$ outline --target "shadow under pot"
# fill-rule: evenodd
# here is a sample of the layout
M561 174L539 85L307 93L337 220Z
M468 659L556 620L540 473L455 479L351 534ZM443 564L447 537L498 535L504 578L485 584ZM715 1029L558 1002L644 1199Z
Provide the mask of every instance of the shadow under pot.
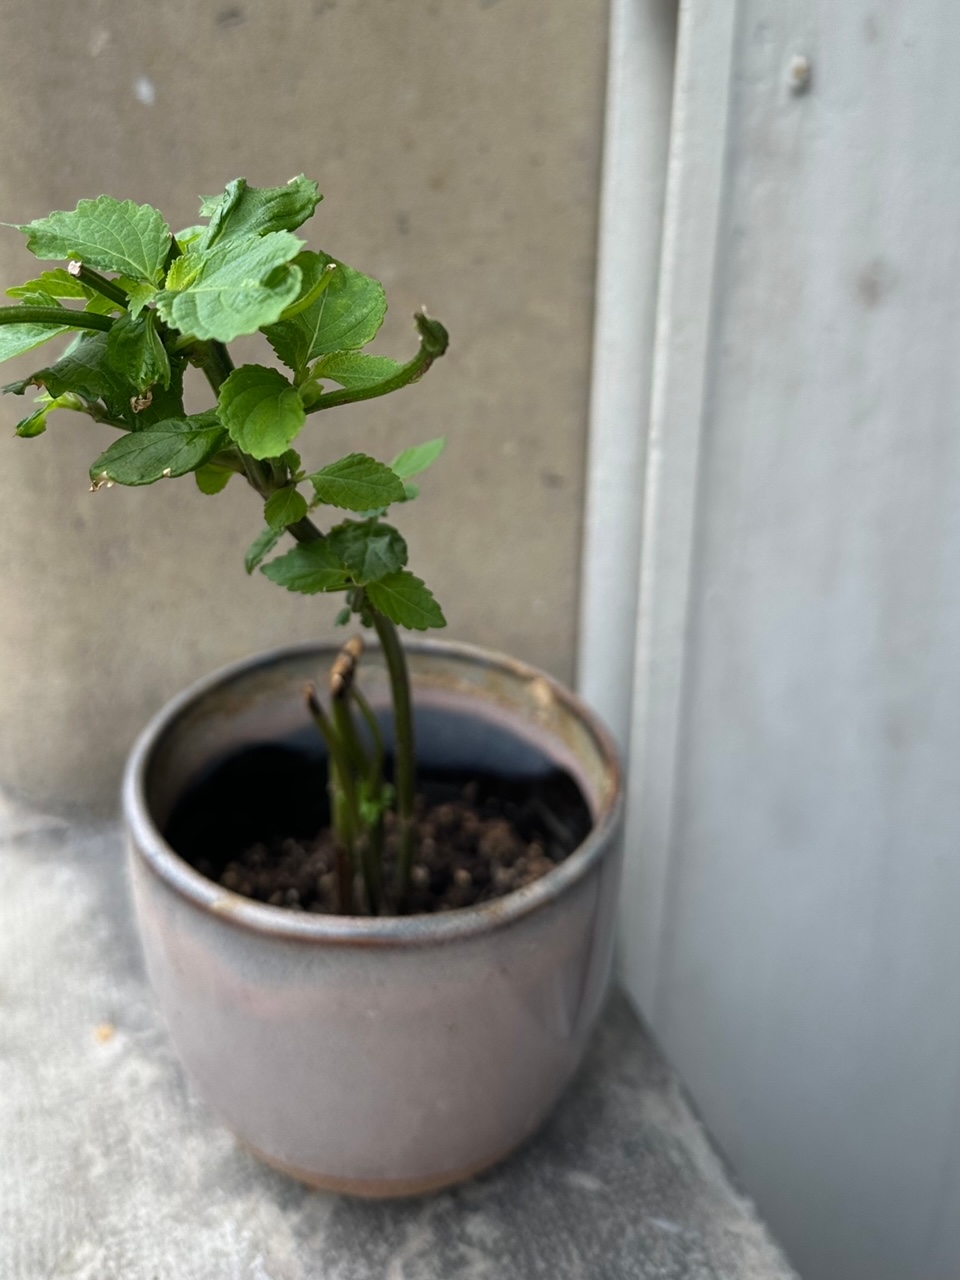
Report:
M586 808L588 832L577 848L539 879L502 897L446 912L377 917L312 914L256 901L228 890L192 867L222 860L238 807L210 801L192 827L181 816L209 780L252 753L300 753L290 775L315 779L311 800L300 796L299 821L323 803L322 760L304 705L305 685L323 684L338 648L322 644L279 650L218 672L169 703L142 733L128 762L123 791L133 892L147 968L178 1055L203 1098L245 1145L274 1167L322 1189L374 1197L418 1194L463 1180L502 1159L540 1126L579 1064L601 1007L610 972L620 861L621 777L613 745L593 715L556 681L529 666L469 646L419 640L406 646L415 706L418 763L424 776L475 773L537 784L549 775L572 778ZM389 680L380 650L371 647L362 660L363 691L389 733Z

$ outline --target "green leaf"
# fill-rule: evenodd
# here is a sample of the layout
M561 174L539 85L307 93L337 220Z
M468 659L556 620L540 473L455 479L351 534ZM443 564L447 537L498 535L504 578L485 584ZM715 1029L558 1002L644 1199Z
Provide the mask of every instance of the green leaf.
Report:
M206 233L207 227L203 224L196 224L179 231L175 233L175 241L183 253L185 251L202 237ZM222 197L213 197L213 201L218 201Z
M408 553L405 541L395 528L375 520L361 522L347 521L331 529L327 538L336 556L350 570L357 584L364 585L387 576L402 568L407 562Z
M51 305L50 300L81 300L86 302L85 311L108 314L122 310L120 304L100 293L61 267L44 273L22 285L7 290L7 295L25 300L34 299L33 305ZM116 282L121 287L147 291L148 297L157 291L152 285L127 280L121 276ZM40 295L43 295L44 301L40 303Z
M440 608L433 596L422 580L406 570L401 570L369 584L365 590L372 605L399 625L416 630L445 627L446 621Z
M224 200L224 194L200 197L200 216L208 219L213 215ZM201 232L206 232L206 226L202 225L195 229ZM188 228L189 231L194 228Z
M361 513L385 507L393 502L404 500L403 483L389 467L362 453L354 453L307 476L313 485L320 502Z
M349 390L359 389L378 384L396 375L403 368L400 363L387 357L366 355L355 352L343 351L332 353L322 358L310 373L312 378L333 380Z
M36 398L39 406L35 411L20 421L15 430L16 435L22 438L32 438L40 435L45 431L49 414L59 409L82 409L82 404L75 395L69 394L56 398L45 394Z
M275 529L268 526L261 531L248 550L245 556L245 566L247 574L252 574L264 557L272 551L283 535L283 529Z
M298 391L279 370L258 365L244 365L232 372L220 388L219 399L220 416L231 437L241 449L258 459L278 457L284 453L299 433L306 419L305 411Z
M446 438L437 438L416 446L412 447L400 453L390 465L393 470L401 479L406 480L424 471L432 465L444 450L446 442Z
M285 554L262 566L262 572L272 581L291 591L309 594L343 589L350 585L348 576L324 537L316 541L297 546Z
M51 339L68 331L69 324L62 326L30 324L8 324L0 325L0 361L4 361L27 352ZM69 314L64 307L65 316Z
M296 299L285 309L280 318L281 321L287 321L305 312L315 304L332 282L338 269L337 264L331 261L318 274L311 270L307 276L302 269L301 288Z
M159 282L171 239L170 229L160 212L148 205L139 205L130 200L120 201L108 196L101 196L95 200L81 200L73 212L59 211L18 228L28 236L28 247L39 259L75 259L101 271L112 271L155 283Z
M235 473L231 468L222 466L211 462L200 466L194 473L197 486L201 492L207 495L215 495L225 488Z
M49 412L54 406L53 402L48 402L20 421L16 426L15 433L20 438L34 438L44 433L46 429L46 420Z
M151 484L163 478L179 476L194 470L203 464L223 445L226 434L213 413L207 413L184 419L175 419L149 425L138 431L125 434L98 457L89 470L95 488L109 481L132 486Z
M211 219L201 244L204 249L222 241L266 234L283 230L294 231L312 216L321 197L317 183L300 175L284 186L264 189L249 187L243 177L229 183L223 196L202 199L201 214Z
M90 300L101 297L96 291L63 268L56 269L42 272L40 276L21 285L6 290L7 296L21 298L29 297L38 293L43 293L55 299L81 299Z
M304 277L300 292L307 295L323 276L328 265L332 263L338 268L331 275L330 282L310 306L293 318L264 326L264 332L280 359L297 373L321 355L360 348L372 341L382 324L387 308L383 287L379 282L321 253L305 252L295 260Z
M147 304L156 296L157 290L153 285L143 282L123 280L119 281L128 292L129 304L129 313L132 318L136 318Z
M171 371L170 361L156 328L157 313L151 309L135 318L127 313L116 321L108 335L107 357L115 369L122 373L137 390L142 392L158 383L168 387L170 383Z
M307 516L308 508L307 503L303 496L293 487L287 486L275 492L266 500L264 514L270 528L282 530Z
M136 388L113 365L108 353L109 334L99 332L80 335L59 361L34 373L20 383L10 385L7 389L20 395L30 385L43 386L56 397L72 391L90 402L102 400L110 416L126 423L133 429L183 415L182 385L184 362L182 358L172 358L169 389L156 388L151 395L140 397Z
M190 251L173 262L164 289L157 297L157 306L163 319L184 334L227 342L276 321L286 306L298 295L301 277L299 268L289 265L303 244L289 232L281 231L240 242L229 240L216 244L210 251Z
M109 334L103 333L81 334L61 358L52 365L38 371L25 380L22 386L34 385L46 388L55 397L72 391L90 402L100 399L113 408L124 405L129 412L129 400L137 390L112 367L107 354Z

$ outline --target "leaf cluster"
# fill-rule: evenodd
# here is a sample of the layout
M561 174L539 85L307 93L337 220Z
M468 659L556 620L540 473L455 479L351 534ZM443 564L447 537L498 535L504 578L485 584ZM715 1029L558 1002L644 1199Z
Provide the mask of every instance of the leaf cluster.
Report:
M238 474L263 498L265 526L245 556L248 573L260 566L269 579L294 592L347 592L347 610L369 623L377 611L402 626L420 629L444 626L443 615L427 586L407 568L407 546L399 532L384 520L389 507L417 496L411 479L436 460L444 441L435 440L406 451L388 465L358 451L309 471L293 448L312 413L385 394L417 381L447 346L444 326L422 314L415 317L420 349L405 363L362 350L376 337L388 308L382 284L327 254L309 249L297 233L321 200L317 184L301 175L282 187L258 189L237 178L221 195L202 199L199 224L176 233L153 206L102 196L21 226L29 249L44 262L64 263L7 292L17 305L0 309L0 360L23 354L62 334L75 335L64 355L2 390L19 395L34 387L37 406L17 424L18 436L41 436L55 410L81 411L121 432L90 468L92 487L143 486L192 473L202 493L216 495ZM264 334L283 367L247 364L234 368L225 344L258 331ZM183 399L184 371L189 363L204 370L217 402L202 413L187 414ZM310 515L324 505L352 515L321 533ZM287 532L295 538L295 547L264 563Z

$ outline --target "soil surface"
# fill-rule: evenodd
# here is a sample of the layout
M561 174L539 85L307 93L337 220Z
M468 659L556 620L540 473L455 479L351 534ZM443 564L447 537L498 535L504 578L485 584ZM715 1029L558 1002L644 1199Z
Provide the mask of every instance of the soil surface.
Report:
M169 843L201 873L232 891L269 904L319 914L339 914L335 843L330 827L323 765L289 748L261 746L224 763L185 797L173 814L166 833ZM539 879L577 848L592 827L589 811L576 783L562 770L522 780L421 768L417 804L415 854L408 911L426 913L466 907L500 897ZM397 843L393 814L387 814L383 882L392 884ZM358 876L353 889L362 911L363 887Z

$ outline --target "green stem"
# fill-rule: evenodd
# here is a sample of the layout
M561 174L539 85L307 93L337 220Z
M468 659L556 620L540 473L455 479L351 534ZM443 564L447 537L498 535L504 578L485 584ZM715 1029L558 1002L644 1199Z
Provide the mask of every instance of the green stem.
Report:
M332 814L334 828L338 845L346 854L349 867L349 876L338 858L341 910L346 914L353 914L352 872L360 821L356 794L348 756L336 728L322 707L315 689L311 685L307 692L307 706L327 745Z
M399 838L396 884L397 910L403 912L408 897L414 844L415 746L409 675L405 657L395 625L390 619L371 607L370 611L386 660L391 686L394 717L394 766ZM421 336L421 351L394 379L357 393L350 393L346 399L361 399L383 394L418 378L446 348L446 331L436 322L418 314L417 321ZM223 343L200 344L190 358L203 371L215 394L234 366ZM353 783L344 762L336 760L333 743L337 736L321 709L321 717L314 716L323 732L322 720L328 725L331 760L345 785L342 793L352 817L358 814L355 791L350 798L346 793ZM272 483L256 460L238 449L249 484L265 499L272 490ZM308 516L288 527L288 531L301 545L313 542L324 536ZM332 402L343 403L339 393L333 393L313 407L332 407ZM341 873L341 898L343 902L346 889Z
M346 693L342 696L335 696L332 701L333 725L341 746L344 765L350 774L352 788L354 778L371 777L370 763L356 730L349 704L350 694ZM380 915L381 885L380 868L371 839L371 831L364 819L354 790L355 817L356 821L354 846L359 858L371 914Z
M194 349L188 349L190 362L203 371L215 395L219 395L220 387L235 367L229 352L223 343L212 341L208 342L198 342Z
M368 855L378 903L382 898L382 874L384 835L383 812L383 773L385 758L385 748L383 736L378 722L369 702L354 682L350 693L360 710L373 744L373 759L368 768L368 777L371 781L371 787L379 808L379 815L374 823L367 828ZM380 912L378 906L375 913Z
M416 356L391 377L377 383L364 387L325 393L306 408L307 414L388 394L419 380L438 357L444 354L448 341L446 330L437 322L419 312L415 317L421 336L421 346Z
M352 690L352 695L360 710L371 736L374 748L373 770L378 781L382 781L382 777L385 753L383 736L378 722L370 704L359 688L355 686Z
M75 328L97 330L108 333L113 326L115 320L111 317L90 312L82 312L67 308L18 306L16 307L0 307L0 324L23 324L48 325L60 328Z
M404 652L395 626L391 619L371 607L373 622L382 647L390 678L394 713L394 765L399 835L399 847L396 882L397 910L403 912L408 897L414 844L415 749L409 673Z
M129 295L118 285L94 270L80 263L77 270L68 270L70 274L75 276L79 281L125 309L129 306Z

